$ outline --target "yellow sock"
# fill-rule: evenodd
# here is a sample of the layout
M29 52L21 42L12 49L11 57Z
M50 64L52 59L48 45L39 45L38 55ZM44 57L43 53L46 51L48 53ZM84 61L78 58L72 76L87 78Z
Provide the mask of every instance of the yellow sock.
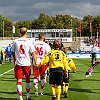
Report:
M63 82L62 90L62 94L64 94L65 90L65 82Z
M56 97L57 95L56 100L60 100L61 90L61 86L57 86L56 89Z
M55 85L51 84L50 84L50 86L52 93L53 96L56 95L55 90Z
M69 83L65 83L65 91L67 94L68 90Z

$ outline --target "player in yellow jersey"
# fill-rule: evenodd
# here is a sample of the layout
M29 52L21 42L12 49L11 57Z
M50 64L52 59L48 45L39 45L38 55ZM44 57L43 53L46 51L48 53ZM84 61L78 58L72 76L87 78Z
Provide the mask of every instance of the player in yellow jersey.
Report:
M66 61L68 61L68 67L69 65L68 73L68 77L66 78L65 76L63 82L62 91L64 95L65 98L68 98L68 90L69 82L69 78L70 74L69 76L71 68L75 74L76 70L76 67L74 61L68 56L66 56ZM61 50L66 54L67 54L67 48L63 47Z
M49 82L52 93L52 100L56 100L54 99L59 100L60 100L61 90L61 84L62 86L64 71L66 75L67 78L68 70L68 62L66 60L66 56L64 52L60 50L59 49L61 45L60 41L59 40L55 40L53 43L53 45L54 49L53 49L49 52L48 52L44 58L42 60L37 66L38 68L45 64L45 63L49 62L49 69L50 73L49 76Z

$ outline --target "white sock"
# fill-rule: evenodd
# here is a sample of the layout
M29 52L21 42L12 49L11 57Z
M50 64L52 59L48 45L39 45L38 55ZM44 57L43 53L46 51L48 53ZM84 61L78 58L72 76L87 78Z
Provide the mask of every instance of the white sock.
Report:
M26 88L27 96L27 100L30 96L30 88L31 84L30 83L26 83Z
M19 95L19 100L23 100L22 95L22 85L18 84L17 84L16 88L17 86L18 97Z

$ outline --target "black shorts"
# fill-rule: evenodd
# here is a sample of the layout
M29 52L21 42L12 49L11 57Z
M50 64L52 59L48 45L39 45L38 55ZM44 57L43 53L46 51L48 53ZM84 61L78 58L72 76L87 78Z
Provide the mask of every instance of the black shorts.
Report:
M63 74L64 76L63 71L61 68L55 68L54 70L50 72L49 80L49 84L60 85L62 85L63 81Z
M70 70L68 70L68 78L64 78L66 77L64 75L63 82L68 83L69 83L70 74Z

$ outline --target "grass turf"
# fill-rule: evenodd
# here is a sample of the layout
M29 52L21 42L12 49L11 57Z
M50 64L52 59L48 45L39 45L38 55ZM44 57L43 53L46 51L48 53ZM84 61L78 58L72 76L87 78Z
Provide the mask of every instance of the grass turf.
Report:
M70 81L68 93L68 97L67 100L100 100L100 76L99 78L100 74L100 67L99 67L100 65L97 65L99 66L95 68L92 74L92 76L86 78L84 77L85 73L91 64L91 59L73 59L75 63L77 68L77 72L76 73L72 73L71 71L70 76ZM13 70L1 76L0 77L0 100L18 100L18 98L16 90L16 81L14 77L14 72ZM45 86L44 93L44 95L43 96L39 95L37 98L34 94L34 87L32 81L33 81L33 77L31 74L31 89L30 93L31 93L32 100L51 100L51 91L48 83ZM13 68L13 64L4 64L0 66L0 74L2 74L7 71ZM26 100L25 82L25 81L24 79L23 82L23 99ZM61 100L66 100L62 94L61 96ZM40 83L39 85L39 90L40 88ZM47 77L47 82L48 82L48 78Z

